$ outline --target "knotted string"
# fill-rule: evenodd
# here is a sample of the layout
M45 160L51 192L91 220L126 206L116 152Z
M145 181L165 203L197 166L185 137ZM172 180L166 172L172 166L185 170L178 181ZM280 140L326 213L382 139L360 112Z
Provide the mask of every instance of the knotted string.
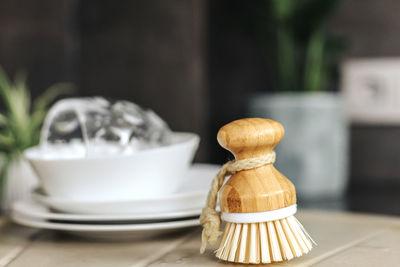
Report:
M262 166L267 164L274 163L276 156L274 152L269 153L260 157L237 160L230 161L224 164L221 169L213 180L211 186L207 199L205 208L203 208L202 213L200 217L200 223L203 227L202 236L202 242L200 250L200 253L204 253L208 241L211 245L215 244L218 238L221 234L223 233L219 231L221 223L220 213L216 211L216 207L218 195L218 193L223 184L226 177L234 174L240 171L254 169Z

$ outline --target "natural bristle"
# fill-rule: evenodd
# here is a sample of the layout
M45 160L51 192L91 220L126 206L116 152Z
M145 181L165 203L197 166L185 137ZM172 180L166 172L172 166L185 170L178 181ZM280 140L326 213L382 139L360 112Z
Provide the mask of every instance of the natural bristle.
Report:
M275 221L256 223L234 223L228 222L225 229L219 248L216 252L216 256L221 259L226 261L242 263L266 263L277 262L285 260L289 260L307 253L312 249L312 240L306 232L303 227L293 215L289 217Z

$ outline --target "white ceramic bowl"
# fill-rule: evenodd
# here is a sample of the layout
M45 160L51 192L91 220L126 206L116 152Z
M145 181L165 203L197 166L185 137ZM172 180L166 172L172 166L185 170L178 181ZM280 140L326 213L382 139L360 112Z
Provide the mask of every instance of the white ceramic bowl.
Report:
M184 175L187 171L197 149L200 138L195 134L189 133L174 133L171 145L139 151L129 155L119 155L115 156L101 155L95 157L83 158L64 157L57 158L53 157L49 158L43 155L39 147L34 147L27 150L25 155L40 179L42 186L48 195L78 201L107 201L154 198L170 194L177 190L184 180Z

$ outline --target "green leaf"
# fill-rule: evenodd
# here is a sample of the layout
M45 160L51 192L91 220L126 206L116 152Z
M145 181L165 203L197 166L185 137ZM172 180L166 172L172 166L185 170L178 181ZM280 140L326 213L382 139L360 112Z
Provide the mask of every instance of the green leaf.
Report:
M12 135L3 133L1 134L0 135L0 150L3 151L7 151L9 152L13 150L14 145L15 141Z
M34 101L33 108L33 112L46 110L51 103L59 96L73 93L76 89L76 87L71 83L57 83L48 88L45 92Z
M278 21L283 22L290 18L294 9L296 5L296 1L292 0L271 0L271 8L274 18Z
M11 84L6 74L2 68L0 66L0 95L3 99L3 101L6 107L9 108L11 100L10 99Z
M26 72L18 72L12 84L3 70L0 67L0 97L5 105L4 113L0 113L0 129L3 133L0 133L0 151L4 151L8 154L17 154L30 147L37 144L39 140L40 130L41 125L45 117L49 104L62 94L71 93L73 88L72 84L66 83L55 84L45 91L45 93L34 101L33 107L31 111L31 96L26 81Z
M33 132L39 132L42 124L44 120L47 113L47 111L45 110L38 110L32 114L31 119L30 125L32 133Z
M62 94L71 93L73 86L70 84L56 84L51 87L40 97L35 100L31 111L31 105L32 101L29 89L27 86L27 76L25 72L18 72L15 77L14 82L10 81L3 69L0 66L0 98L4 104L4 109L0 114L0 154L4 159L4 164L0 172L0 183L3 183L10 163L14 158L18 156L26 149L38 143L40 134L40 127L46 114L49 104Z
M308 41L314 33L316 31L322 26L320 25L325 25L327 21L340 4L341 0L303 0L298 3L296 10L293 13L293 15L288 23L291 25L294 36L298 42L303 43L307 43Z
M14 87L10 92L10 97L12 101L10 102L8 115L10 119L9 120L9 127L14 137L17 150L21 151L26 148L30 146L31 142L31 132L29 128L30 122L30 93L26 86L26 80L25 75L21 73L16 75Z
M56 98L66 94L70 94L75 91L75 86L71 83L59 83L54 85L49 88L39 97L34 101L32 114L31 116L30 127L32 132L40 132L40 128L44 120L47 113L47 110L49 106ZM35 134L32 138L35 143L39 141L39 134Z
M321 25L321 28L314 33L311 37L309 43L307 47L305 59L305 63L303 87L305 91L311 91L309 92L317 91L325 89L323 84L325 79L326 71L324 60L326 38L325 27Z
M278 76L278 86L281 91L291 91L295 90L298 83L297 79L296 58L296 49L294 41L288 30L283 27L277 30L276 48L277 50L276 56L277 60Z
M4 114L0 113L0 127L5 127L8 123L8 119Z
M5 185L8 171L13 157L11 154L7 153L0 153L0 159L2 163L1 169L0 172L0 196L4 196L3 195L5 192Z

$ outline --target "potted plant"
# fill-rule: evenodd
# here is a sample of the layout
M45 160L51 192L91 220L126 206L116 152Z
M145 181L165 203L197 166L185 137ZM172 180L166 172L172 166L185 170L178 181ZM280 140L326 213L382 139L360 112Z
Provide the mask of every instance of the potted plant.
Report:
M18 73L13 82L9 79L4 71L0 67L0 100L2 103L2 109L0 112L0 151L1 165L0 180L1 188L0 201L3 211L8 211L11 205L15 200L29 197L30 192L37 183L36 178L28 163L23 159L22 155L25 149L38 144L40 139L40 130L48 108L50 103L63 93L70 92L72 88L70 84L64 83L55 84L49 88L39 97L32 102L30 93L26 83L26 76L22 73Z
M274 46L268 48L274 53L275 87L275 92L254 95L250 97L248 108L250 116L270 117L281 122L285 128L285 139L277 148L277 168L293 180L299 193L300 198L340 197L345 191L347 170L347 145L348 133L341 95L337 92L328 90L336 73L335 66L344 47L341 39L333 38L329 35L327 24L330 16L338 4L339 0L302 0L298 1L286 0L272 0L268 2L273 26L269 40L274 40Z

